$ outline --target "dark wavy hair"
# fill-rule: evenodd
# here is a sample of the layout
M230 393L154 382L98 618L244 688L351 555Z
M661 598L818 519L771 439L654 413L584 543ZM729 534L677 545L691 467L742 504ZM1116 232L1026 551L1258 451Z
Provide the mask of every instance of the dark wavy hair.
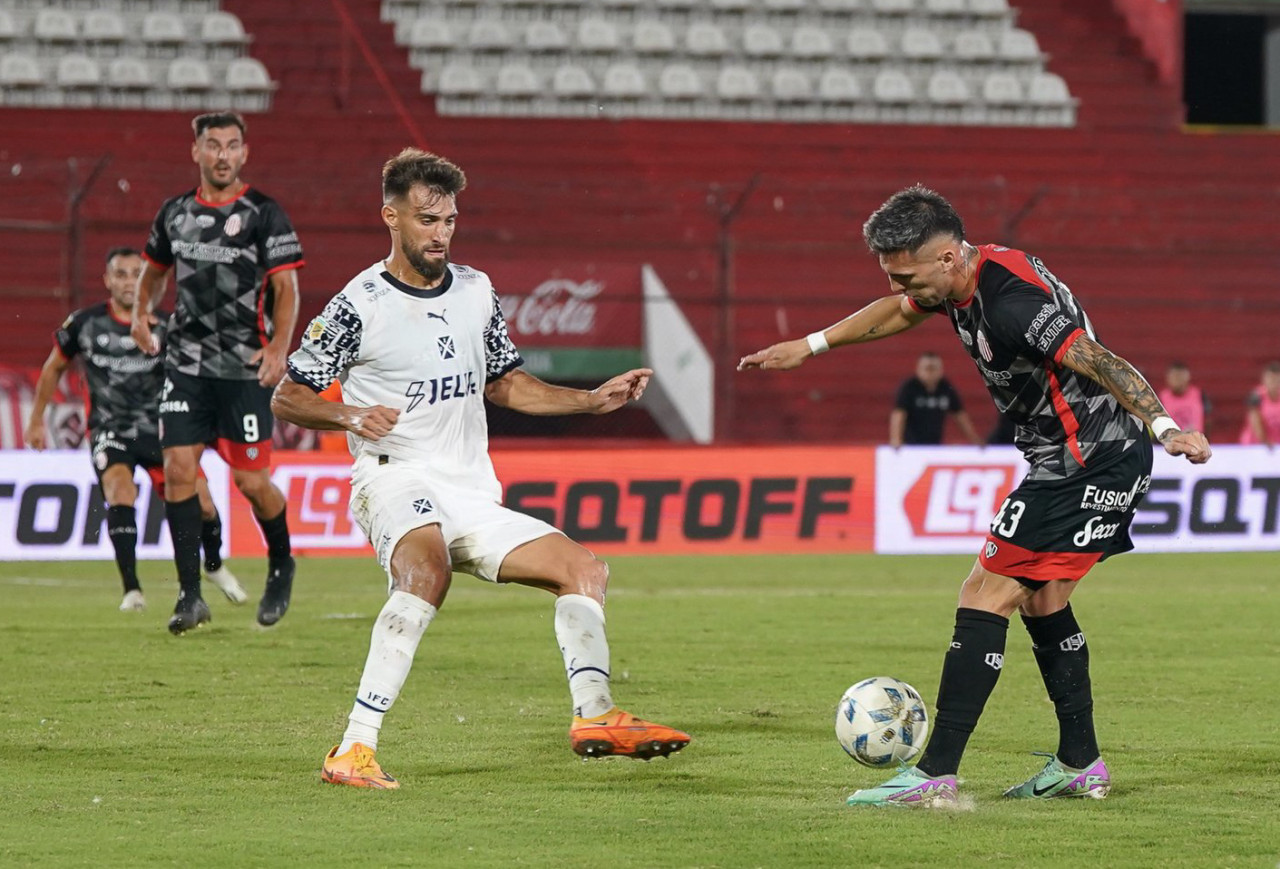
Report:
M243 117L238 113L230 111L222 111L201 114L192 119L192 127L194 135L197 140L207 129L235 126L239 128L242 140L247 132L247 126Z
M934 237L946 234L961 242L966 238L963 221L949 202L937 192L921 185L913 185L894 194L872 214L863 227L864 239L872 252L882 255L903 252L913 253Z
M384 202L405 196L416 185L422 185L441 195L455 196L466 188L466 176L460 168L441 156L416 148L409 147L403 150L384 164L382 172L382 189Z

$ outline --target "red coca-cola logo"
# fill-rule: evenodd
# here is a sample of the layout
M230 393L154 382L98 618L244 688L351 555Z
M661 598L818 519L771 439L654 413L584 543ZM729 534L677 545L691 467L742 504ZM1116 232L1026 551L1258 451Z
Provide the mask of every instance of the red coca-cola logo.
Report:
M502 298L502 304L509 326L515 333L523 335L586 335L596 327L597 305L594 300L603 290L604 282L590 280L580 282L564 279L550 279L540 284L527 296L510 296Z

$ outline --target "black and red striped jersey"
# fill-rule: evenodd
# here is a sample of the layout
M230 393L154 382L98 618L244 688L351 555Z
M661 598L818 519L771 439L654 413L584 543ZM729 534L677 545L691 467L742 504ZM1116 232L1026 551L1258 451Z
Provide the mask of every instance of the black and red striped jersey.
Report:
M976 292L966 302L923 307L911 302L918 310L946 314L985 382L999 410L1016 424L1016 441L1031 466L1027 480L1069 478L1085 467L1106 464L1145 439L1143 424L1129 412L1100 384L1060 364L1070 345L1083 334L1096 339L1091 321L1071 292L1037 257L999 245L980 245L978 251Z
M259 376L248 360L271 338L273 298L267 278L274 272L303 266L303 251L287 214L273 199L247 186L237 198L221 205L205 201L196 189L165 201L157 214L143 255L159 268L174 267L177 297L165 365L184 374L218 379L253 380Z

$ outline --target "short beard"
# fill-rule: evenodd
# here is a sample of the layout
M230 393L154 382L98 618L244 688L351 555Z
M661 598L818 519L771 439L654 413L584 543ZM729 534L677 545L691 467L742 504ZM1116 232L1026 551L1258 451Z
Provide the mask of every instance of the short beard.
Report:
M436 283L442 279L448 266L449 260L447 255L437 264L428 259L416 248L412 248L402 243L402 252L412 267L429 283Z

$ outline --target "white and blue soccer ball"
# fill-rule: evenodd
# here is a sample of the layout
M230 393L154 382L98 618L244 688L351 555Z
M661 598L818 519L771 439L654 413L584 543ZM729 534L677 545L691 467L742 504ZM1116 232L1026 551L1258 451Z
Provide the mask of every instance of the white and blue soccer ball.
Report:
M859 763L872 767L883 767L909 762L923 749L929 728L929 719L926 705L918 692L910 685L898 679L882 676L865 679L851 686L840 699L835 716L835 729L837 738L844 750Z

